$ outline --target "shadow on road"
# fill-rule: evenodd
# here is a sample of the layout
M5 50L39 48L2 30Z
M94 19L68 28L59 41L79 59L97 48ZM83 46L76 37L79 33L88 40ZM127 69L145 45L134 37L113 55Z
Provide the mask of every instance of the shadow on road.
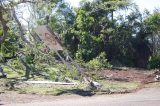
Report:
M5 104L0 103L0 106ZM1 103L1 99L0 101Z
M80 89L73 89L71 90L65 90L64 92L64 90L56 94L56 96L62 95L65 94L76 94L82 96L93 96L95 93L91 91L87 91Z

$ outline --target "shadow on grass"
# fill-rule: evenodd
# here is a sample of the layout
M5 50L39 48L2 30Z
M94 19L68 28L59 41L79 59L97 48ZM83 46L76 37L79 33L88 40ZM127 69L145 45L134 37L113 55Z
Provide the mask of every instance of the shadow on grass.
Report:
M116 81L125 82L129 82L129 79L125 78L113 78L112 80Z
M89 90L90 91L86 91L81 89L74 89L70 90L65 90L61 91L55 95L57 96L65 94L74 94L82 96L91 96L95 95L95 93Z
M5 76L0 76L0 80L2 78L8 78Z

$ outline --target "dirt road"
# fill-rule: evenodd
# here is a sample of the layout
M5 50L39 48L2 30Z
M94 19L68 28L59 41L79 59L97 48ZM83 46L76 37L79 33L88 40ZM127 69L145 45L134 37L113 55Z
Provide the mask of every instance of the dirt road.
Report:
M135 93L124 94L112 95L104 95L98 96L86 97L82 97L76 96L75 98L71 97L69 97L61 99L60 98L58 99L49 100L41 101L36 101L31 103L15 104L16 103L5 105L6 104L2 104L0 105L9 106L160 106L160 87L155 87L157 88L145 88Z

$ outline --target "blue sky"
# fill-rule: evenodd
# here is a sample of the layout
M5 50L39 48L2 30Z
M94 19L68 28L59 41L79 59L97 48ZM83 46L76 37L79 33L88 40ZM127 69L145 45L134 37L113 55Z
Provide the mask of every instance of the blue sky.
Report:
M136 3L139 7L142 12L144 9L148 9L149 11L153 11L156 6L156 8L159 7L160 9L160 0L133 0L135 3L136 1ZM79 3L81 0L67 0L65 1L69 1L72 6L77 7L78 7Z

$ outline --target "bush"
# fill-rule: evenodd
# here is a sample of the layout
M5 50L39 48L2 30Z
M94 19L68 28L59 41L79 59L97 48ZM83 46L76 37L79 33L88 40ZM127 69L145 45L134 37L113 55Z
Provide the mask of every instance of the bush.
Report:
M55 70L49 71L52 73L49 73L51 78L54 79L56 79L56 81L62 81L66 78L75 79L79 78L81 76L78 76L79 72L75 66L71 65L71 64L67 66L68 65L63 64L59 63L61 64L57 64L53 67L56 67L53 69L57 69Z
M103 51L100 55L93 59L88 62L87 65L88 67L95 70L99 70L103 68L111 68L112 66L108 61L106 58L106 55Z
M13 59L12 61L11 59L10 66L11 66L16 69L18 69L23 70L23 66L19 60L20 59Z
M59 79L59 73L60 71L56 68L51 67L49 68L45 68L45 70L49 76L49 79L52 80L58 81Z
M152 56L149 60L149 68L152 69L160 69L160 55L156 55L158 56Z

